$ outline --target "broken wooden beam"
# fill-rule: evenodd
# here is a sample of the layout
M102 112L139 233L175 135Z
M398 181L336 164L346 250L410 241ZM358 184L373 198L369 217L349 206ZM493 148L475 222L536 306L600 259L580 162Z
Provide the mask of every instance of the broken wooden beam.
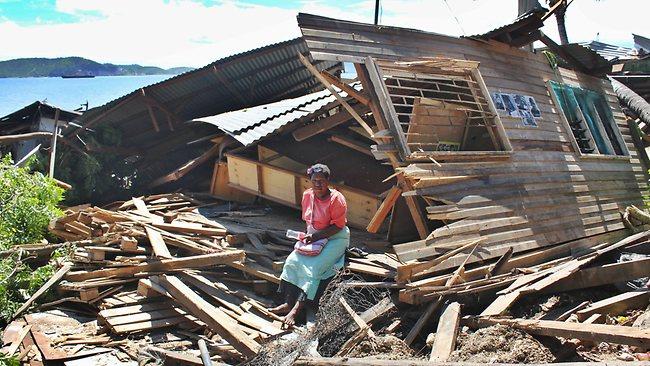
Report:
M321 71L321 74L326 80L346 93L350 96L354 98L362 104L368 106L370 103L370 99L365 95L355 89L351 86L343 82L335 76L326 71Z
M139 265L102 269L88 272L82 271L69 273L64 277L70 281L84 281L89 279L109 277L130 277L143 272L164 272L178 269L207 267L222 264L229 264L235 261L242 261L245 257L245 253L240 250L234 250L217 253L170 259L164 259L159 261L137 264Z
M433 361L446 362L455 348L460 321L460 310L461 306L458 302L454 302L446 306L439 320L434 341L430 355L429 360Z
M373 136L374 132L368 125L359 115L349 104L344 98L340 96L338 92L334 89L331 83L326 79L320 73L309 61L306 57L299 53L298 52L298 57L303 64L330 92L344 108L344 109L350 113L357 123L362 126L370 136Z
M629 309L635 309L647 307L650 296L650 289L643 290L627 292L595 302L587 307L576 312L579 320L583 321L592 315L598 313L603 314L618 315Z
M409 345L412 344L415 339L420 333L425 324L429 321L429 319L439 306L442 299L440 296L436 301L434 301L427 306L426 310L425 310L411 329L404 340L405 343Z
M70 263L65 264L38 290L12 315L14 319L20 315L26 310L41 296L51 288L63 278L69 271L73 267Z
M397 200L400 196L403 190L397 186L393 186L389 191L385 198L370 221L366 229L369 233L377 233L383 222L391 211Z
M0 144L11 144L15 142L38 138L44 138L52 136L52 132L32 132L28 133L14 135L10 135L0 136Z
M471 327L478 328L486 327L498 324L509 326L519 329L531 334L556 337L569 338L598 342L604 342L641 347L645 349L650 346L650 329L645 329L627 326L596 324L573 323L569 322L544 320L526 319L502 319L487 317L465 317L462 322Z
M205 323L212 330L218 334L231 344L236 350L249 357L256 355L260 347L260 345L243 332L237 323L220 309L209 303L200 296L178 278L170 275L164 275L160 277L160 282L167 292L171 294L173 298L193 315Z

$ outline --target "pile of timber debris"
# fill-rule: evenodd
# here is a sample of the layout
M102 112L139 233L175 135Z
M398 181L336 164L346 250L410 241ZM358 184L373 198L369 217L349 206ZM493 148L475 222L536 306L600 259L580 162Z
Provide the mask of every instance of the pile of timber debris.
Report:
M640 224L649 222L642 211L632 208L626 211L627 219L639 232L629 237L621 231L514 254L508 249L498 260L468 261L481 255L481 240L464 241L424 260L401 262L377 241L353 239L351 245L364 250L348 253L347 268L326 295L314 325L300 331L282 329L281 318L266 310L273 305L273 293L284 258L292 251L292 242L283 237L282 227L270 227L260 209L242 210L221 202L206 204L179 193L138 198L101 208L86 206L72 207L50 225L50 231L66 242L44 247L25 246L21 249L33 254L68 245L73 253L53 277L19 309L3 335L4 353L34 364L89 362L128 365L164 358L168 364L202 365L210 362L233 364L253 360L252 364L342 365L347 364L424 364L426 360L484 362L538 362L576 360L646 360L650 343L650 293L645 280L635 282L636 289L624 284L650 275L650 232ZM61 293L59 300L38 306L31 314L23 315L49 289ZM503 339L516 338L522 346L494 349ZM230 220L212 220L201 214L210 211ZM496 340L482 346L472 339L486 339L491 334Z

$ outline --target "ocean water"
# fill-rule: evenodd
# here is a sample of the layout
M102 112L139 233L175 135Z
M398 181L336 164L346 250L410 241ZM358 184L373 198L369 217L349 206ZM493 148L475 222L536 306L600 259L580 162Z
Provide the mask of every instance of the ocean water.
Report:
M169 78L174 75L148 75L144 76L105 76L83 79L65 79L58 77L19 78L0 78L0 118L36 101L45 101L49 104L65 109L72 110L79 108L82 103L88 102L90 108L97 107L131 92L139 88L156 83Z

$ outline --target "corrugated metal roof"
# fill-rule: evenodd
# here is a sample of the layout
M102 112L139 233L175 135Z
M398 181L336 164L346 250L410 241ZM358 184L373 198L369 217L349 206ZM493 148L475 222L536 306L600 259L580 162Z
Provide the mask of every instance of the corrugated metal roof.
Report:
M631 48L622 47L614 45L604 43L597 41L591 41L589 42L579 42L580 45L588 48L594 51L607 60L622 59L632 58L635 57L634 50Z
M507 43L507 39L503 39L499 36L506 34L515 34L520 31L528 32L528 31L540 28L543 26L542 16L548 12L548 10L544 8L540 7L532 9L518 17L512 22L489 31L485 33L469 36L466 38L487 39L493 39Z
M608 71L607 69L611 70L611 63L598 53L589 48L576 43L565 45L559 46L564 49L564 51L568 53L579 62L588 70L593 71L603 70Z
M137 125L136 131L133 135L141 134L143 129L151 130L152 122L147 108L152 105L160 130L168 132L167 117L172 112L179 122L276 101L299 96L322 89L320 84L298 59L297 53L308 54L307 46L301 37L292 40L264 47L221 59L203 67L137 90L85 113L79 121L86 126L98 123L112 123L125 128ZM320 61L313 64L320 70L335 72L342 69L342 63L329 61ZM137 143L136 136L126 135L127 142ZM142 97L142 89L146 97Z
M273 133L285 125L319 111L324 107L337 100L327 89L304 96L285 100L278 102L252 107L208 117L200 118L199 121L211 124L221 129L246 146L251 144ZM347 93L339 92L342 96L347 97ZM360 85L356 83L355 88L360 89Z
M70 121L81 115L81 113L66 110L40 101L36 101L18 110L0 118L0 128L25 124L31 124L36 116L43 116L51 118L54 118L56 109L60 110L59 120L64 121Z
M639 50L643 49L646 53L650 53L650 39L633 33L633 38L635 46L635 49Z

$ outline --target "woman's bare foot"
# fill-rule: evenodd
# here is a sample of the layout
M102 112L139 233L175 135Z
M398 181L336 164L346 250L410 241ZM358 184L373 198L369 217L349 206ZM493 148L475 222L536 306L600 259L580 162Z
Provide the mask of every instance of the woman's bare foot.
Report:
M293 327L295 324L295 319L297 312L294 307L285 317L284 316L283 323L284 325L287 329Z
M283 324L287 329L293 327L295 324L295 318L298 313L302 309L304 301L297 301L288 313L284 318L283 320Z
M284 315L288 313L290 309L289 303L284 303L276 307L268 309L271 313L278 315Z

